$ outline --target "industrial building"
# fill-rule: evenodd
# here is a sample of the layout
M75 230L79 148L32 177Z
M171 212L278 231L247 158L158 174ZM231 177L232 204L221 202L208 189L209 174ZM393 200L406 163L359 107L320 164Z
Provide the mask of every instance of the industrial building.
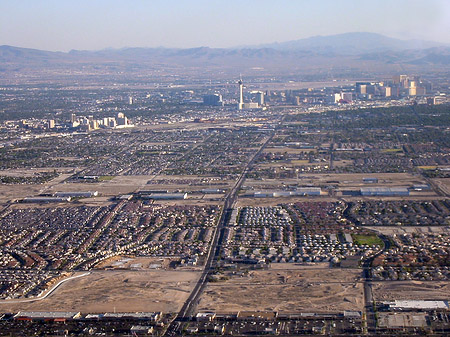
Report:
M136 192L140 195L157 194L165 194L169 193L169 190L142 190L138 192Z
M390 188L384 187L364 187L360 189L360 191L361 195L366 196L409 196L409 192L408 188L402 187L394 187Z
M159 194L153 193L155 194L143 195L142 196L143 199L162 200L182 200L187 198L187 193L163 193Z
M203 98L203 104L213 106L223 106L224 104L223 100L222 95L218 94L214 94L210 95L205 95Z
M430 185L426 184L416 184L412 186L412 189L416 191L420 191L429 190L431 189Z
M104 313L104 314L100 316L100 318L107 319L136 319L149 320L155 322L159 320L161 318L162 314L161 312L121 312L119 313Z
M57 197L62 197L81 198L87 198L91 197L98 196L98 191L77 192L76 192L75 191L71 192L58 192L54 193L54 196Z
M201 192L205 194L221 194L225 193L225 190L223 189L214 189L210 188L212 189L202 189Z
M65 202L69 202L71 201L71 197L47 197L41 196L39 197L27 197L22 200L22 202L27 203L52 203Z
M448 310L450 309L448 301L436 300L438 301L426 300L396 300L392 302L383 302L384 305L388 306L390 310L398 311L413 310Z
M320 196L321 194L321 188L311 187L307 187L309 188L298 188L294 191L276 191L268 192L258 191L253 193L253 197L258 198L284 197L303 196Z
M374 184L378 183L378 178L374 177L367 177L363 178L363 183L370 183Z
M25 311L21 311L12 317L16 320L26 320L30 321L35 320L43 320L47 321L51 320L56 321L64 321L68 320L77 319L81 317L81 312L43 312Z

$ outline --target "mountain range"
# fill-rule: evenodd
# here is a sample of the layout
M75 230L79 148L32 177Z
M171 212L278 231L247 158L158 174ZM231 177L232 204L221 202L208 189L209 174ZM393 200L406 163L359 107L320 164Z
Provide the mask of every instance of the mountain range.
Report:
M443 43L421 40L404 40L388 37L380 34L363 32L354 32L328 36L316 36L308 38L278 43L267 44L256 46L256 48L269 48L278 50L299 51L304 51L313 50L321 53L341 55L356 55L381 52L425 49L443 46Z
M234 69L239 72L250 67L260 67L268 69L310 70L328 68L345 67L357 70L362 67L366 69L380 69L384 67L388 70L394 66L411 67L450 67L450 46L435 42L418 40L400 40L373 33L348 33L330 36L319 36L287 42L232 48L214 48L204 47L184 49L170 48L134 48L108 49L96 51L87 51L73 50L69 52L55 52L9 46L0 46L0 72L35 70L41 68L75 67L79 69L80 64L101 67L109 67L113 65L124 70L143 67L192 67Z

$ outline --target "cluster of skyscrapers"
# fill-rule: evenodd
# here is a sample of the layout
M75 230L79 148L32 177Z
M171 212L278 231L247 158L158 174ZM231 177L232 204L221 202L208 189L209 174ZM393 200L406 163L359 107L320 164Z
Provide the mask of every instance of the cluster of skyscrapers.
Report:
M237 106L238 110L254 109L258 109L263 107L265 103L264 97L264 93L260 91L254 91L250 92L251 101L247 102L244 102L244 86L241 78L238 82L239 90L239 98ZM222 95L217 93L215 94L207 95L203 97L203 102L205 105L216 106L224 106L224 103Z
M72 128L78 128L84 131L89 131L101 128L120 128L131 127L133 126L128 119L123 113L118 113L116 117L105 117L101 119L96 119L91 115L87 117L81 116L83 117L77 117L76 114L72 114L70 122Z
M393 77L391 81L377 82L357 82L356 85L357 93L368 98L375 96L391 97L414 96L422 96L427 94L427 91L431 91L432 87L431 83L421 81L418 76L409 77L408 75L398 75Z

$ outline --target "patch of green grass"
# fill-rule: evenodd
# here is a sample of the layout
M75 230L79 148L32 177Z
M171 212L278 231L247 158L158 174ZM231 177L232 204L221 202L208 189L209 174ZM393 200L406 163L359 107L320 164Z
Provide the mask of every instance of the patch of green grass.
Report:
M98 181L107 181L111 180L115 178L115 176L99 176Z
M376 235L366 235L356 234L352 234L352 237L355 243L359 245L377 245L382 246L383 244L383 242L381 238L380 238Z
M404 151L402 149L392 148L390 149L382 149L381 152L386 153L393 153L400 152Z
M426 170L436 170L437 168L437 166L418 166L419 169Z

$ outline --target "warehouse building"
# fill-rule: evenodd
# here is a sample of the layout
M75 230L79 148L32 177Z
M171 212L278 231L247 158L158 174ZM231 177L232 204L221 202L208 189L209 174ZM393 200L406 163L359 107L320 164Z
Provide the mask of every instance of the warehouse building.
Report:
M201 192L205 194L221 194L225 193L225 190L223 189L217 189L209 188L207 189L202 189Z
M392 302L383 302L384 305L389 307L390 310L398 311L413 310L449 310L449 305L448 301L439 300L435 301L431 300L396 300Z
M160 200L180 200L187 199L187 193L164 193L158 194L160 193L153 193L155 194L143 195L142 196L143 199Z
M22 320L31 321L36 320L51 321L55 321L62 322L68 320L77 319L81 317L81 312L43 312L25 311L21 311L12 317L16 320Z
M321 194L321 188L309 187L307 188L298 188L294 191L279 191L265 192L261 191L255 192L253 193L253 197L258 198L286 197L305 196L320 196Z
M361 195L366 196L409 196L409 192L408 188L400 187L394 187L390 188L384 187L364 187L360 189L360 191Z
M58 192L54 193L54 196L57 197L62 197L81 198L86 198L98 196L98 191L77 192L74 191L70 192Z
M65 202L69 202L71 201L71 197L46 197L40 196L42 197L27 197L22 200L22 202L27 203L54 203Z
M363 183L369 183L374 184L378 183L378 178L374 177L367 177L363 178Z

